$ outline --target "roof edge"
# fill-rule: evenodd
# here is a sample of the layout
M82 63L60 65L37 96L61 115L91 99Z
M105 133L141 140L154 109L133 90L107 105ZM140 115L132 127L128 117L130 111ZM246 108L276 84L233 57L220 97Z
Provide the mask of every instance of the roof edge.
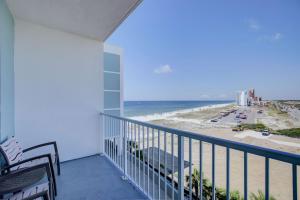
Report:
M112 34L125 20L141 3L144 0L138 0L135 4L130 7L129 9L121 19L113 28L112 30L108 32L106 36L104 37L103 42L105 42L108 38L108 37L112 35Z

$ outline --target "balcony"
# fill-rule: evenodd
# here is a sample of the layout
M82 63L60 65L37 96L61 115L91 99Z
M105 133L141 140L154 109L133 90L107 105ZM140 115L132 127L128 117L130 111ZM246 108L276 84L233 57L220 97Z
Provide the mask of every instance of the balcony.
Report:
M101 113L101 119L103 124L102 129L104 133L104 147L105 155L123 174L126 178L150 199L245 199L253 199L253 195L260 194L266 199L291 199L295 200L299 199L298 186L299 178L298 174L300 162L300 155L260 147L202 135L146 123ZM255 169L251 168L251 162L260 162L261 169ZM281 184L283 189L276 191L272 190L272 184ZM225 182L223 186L220 182L220 177L224 177ZM288 177L288 181L282 181L282 177ZM232 198L235 194L236 198Z
M62 175L58 177L58 199L64 200L91 199L232 199L231 192L237 189L241 199L247 200L259 187L266 200L274 195L277 199L299 199L299 175L300 156L292 154L174 129L149 124L101 113L101 123L98 113L102 112L119 115L122 113L123 71L120 53L105 47L104 42L118 26L139 4L141 0L77 1L0 0L0 26L1 44L0 48L1 68L0 142L14 135L20 140L25 148L36 144L54 140L59 144L61 160L66 161L62 165ZM252 162L260 162L259 168L255 169L251 168ZM280 184L279 190L274 190L271 185ZM100 153L104 155L86 157ZM278 168L278 162L285 168ZM282 181L282 177L287 177L286 181ZM220 183L220 176L225 181Z

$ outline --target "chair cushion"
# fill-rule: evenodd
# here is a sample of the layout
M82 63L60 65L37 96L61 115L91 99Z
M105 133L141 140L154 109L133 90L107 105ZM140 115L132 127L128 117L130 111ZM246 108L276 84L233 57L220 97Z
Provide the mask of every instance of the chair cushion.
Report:
M48 183L43 183L29 188L15 194L9 197L6 197L2 200L20 200L24 199L41 192L47 191L48 196L49 198L49 183L47 182ZM42 200L42 198L40 197L35 200Z

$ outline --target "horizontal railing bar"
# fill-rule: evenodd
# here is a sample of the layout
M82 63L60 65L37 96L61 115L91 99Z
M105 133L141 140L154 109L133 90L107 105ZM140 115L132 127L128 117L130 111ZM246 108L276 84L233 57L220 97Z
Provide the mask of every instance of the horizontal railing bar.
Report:
M105 138L105 140L108 139L120 138L122 136L118 135L116 136L105 136L104 140Z
M260 156L267 157L271 159L294 164L296 165L300 165L300 155L290 153L262 147L252 145L224 139L195 133L187 131L170 128L152 124L145 122L141 122L136 120L120 117L107 114L103 113L100 113L100 115L103 115L117 119L122 120L147 127L159 130L161 131L165 131L176 135L194 139L213 144L226 147L237 150Z

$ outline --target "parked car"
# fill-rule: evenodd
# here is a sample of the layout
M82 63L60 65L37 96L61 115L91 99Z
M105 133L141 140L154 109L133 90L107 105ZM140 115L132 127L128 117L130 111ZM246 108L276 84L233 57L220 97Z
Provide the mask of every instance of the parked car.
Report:
M240 119L247 119L247 115L242 115L241 114Z
M264 130L261 132L263 136L269 136L270 135L270 131L266 129L267 130Z
M244 130L244 128L240 125L238 125L238 126L232 129L232 131L234 131L239 132Z
M218 122L218 119L212 119L211 122Z

